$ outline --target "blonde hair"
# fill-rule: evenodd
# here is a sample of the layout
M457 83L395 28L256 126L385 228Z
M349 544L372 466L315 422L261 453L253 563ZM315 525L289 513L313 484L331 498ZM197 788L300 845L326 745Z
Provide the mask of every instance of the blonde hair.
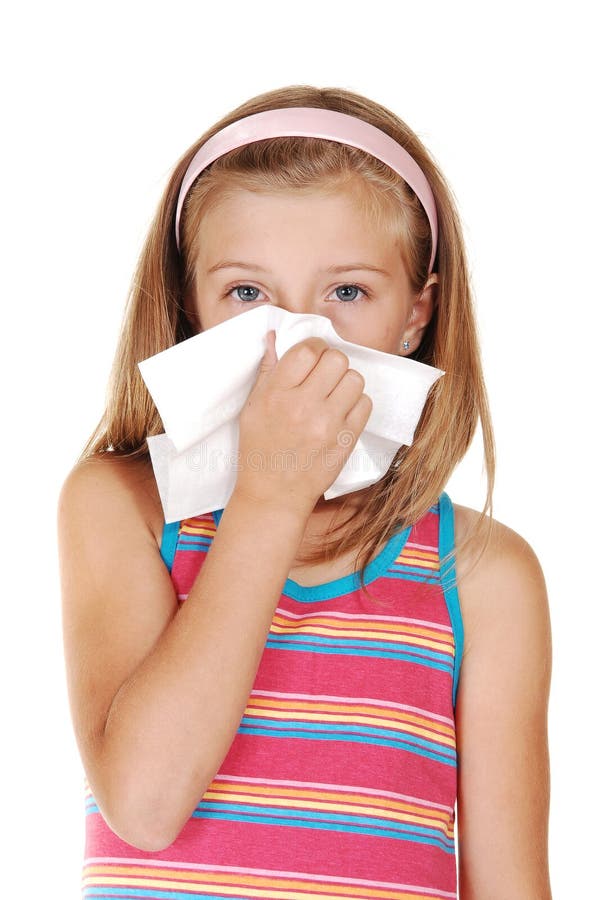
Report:
M410 357L446 371L431 389L411 447L401 446L385 476L371 487L362 507L327 533L328 537L351 525L344 535L328 540L306 559L310 562L329 560L358 547L360 586L366 567L384 541L418 521L438 499L453 471L470 446L479 419L482 431L487 485L484 507L466 544L474 540L492 506L495 464L494 440L482 368L462 231L452 192L433 159L413 131L390 110L349 90L296 85L263 93L238 107L208 130L178 161L166 188L140 256L130 293L108 386L106 409L79 460L113 451L117 455L150 460L146 437L165 431L159 415L139 372L138 362L196 334L186 314L184 297L192 288L200 218L216 195L240 185L250 190L325 189L354 184L361 185L365 211L377 222L400 233L403 257L414 293L424 290L432 244L428 220L416 195L398 174L365 152L336 142L313 138L284 137L264 140L241 147L214 161L195 183L186 198L181 217L181 255L175 244L174 219L179 189L188 164L200 145L227 124L253 113L286 106L321 107L357 116L385 131L410 153L425 173L436 200L439 233L435 269L438 278L436 306L423 340Z

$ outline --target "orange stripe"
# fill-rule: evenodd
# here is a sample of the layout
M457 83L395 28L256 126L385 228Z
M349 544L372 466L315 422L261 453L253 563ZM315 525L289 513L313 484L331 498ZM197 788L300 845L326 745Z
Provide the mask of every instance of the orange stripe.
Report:
M447 735L454 735L454 729L452 725L445 723L417 714L399 710L394 710L382 707L353 704L338 704L303 701L286 701L282 699L264 698L257 696L251 695L248 702L246 712L252 708L281 709L296 713L303 710L308 711L312 710L324 713L338 714L345 712L348 719L350 713L370 715L382 719L387 718L397 722L405 722L418 727L433 729Z
M384 623L371 621L361 624L360 620L352 619L341 621L325 616L312 616L296 620L278 613L274 616L273 621L300 629L305 622L310 627L315 624L340 630L348 629L365 628L369 631L382 631L388 633L410 633L439 640L441 635L448 641L453 640L452 632L438 629L433 626L421 626L404 623Z
M417 565L418 568L425 568L433 570L439 570L439 561L434 562L420 559L417 557L408 555L403 553L395 560L395 564L402 564L408 566L412 566Z

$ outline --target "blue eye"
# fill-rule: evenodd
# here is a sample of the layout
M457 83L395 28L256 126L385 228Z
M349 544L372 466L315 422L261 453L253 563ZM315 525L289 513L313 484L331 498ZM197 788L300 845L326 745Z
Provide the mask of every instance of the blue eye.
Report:
M335 289L335 292L341 301L352 301L356 299L357 292L366 293L356 285L352 284L348 284L346 285L342 285Z
M250 301L257 299L255 295L260 293L259 289L249 284L240 284L235 286L227 293L230 295L237 291L237 296L233 297L233 299L243 302Z

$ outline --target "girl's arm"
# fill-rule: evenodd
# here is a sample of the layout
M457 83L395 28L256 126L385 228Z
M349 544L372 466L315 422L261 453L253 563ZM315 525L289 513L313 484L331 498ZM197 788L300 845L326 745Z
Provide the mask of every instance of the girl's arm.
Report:
M273 333L270 329L255 383L239 416L239 464L234 491L225 508L210 549L181 609L151 528L152 512L147 468L133 466L130 459L95 459L75 468L62 487L58 517L65 651L70 700L77 741L92 791L110 827L128 843L153 852L173 842L216 774L231 744L250 695L277 603L316 501L342 470L372 411L372 401L363 391L364 377L349 368L349 357L314 336L295 344L277 361ZM280 448L292 450L294 465L279 466ZM353 435L348 445L339 435Z
M252 504L235 492L226 506L209 553L185 602L178 608L174 588L151 529L149 490L138 468L119 460L84 462L70 473L61 491L58 520L63 607L63 626L68 687L75 734L90 786L108 824L119 837L138 848L151 851L161 850L173 842L207 788L230 747L250 693L276 605L311 511L285 502Z
M457 584L464 618L465 644L457 697L456 720L459 772L457 811L460 900L551 900L548 859L549 771L547 716L551 674L551 633L548 602L543 574L533 550L518 534L497 522L487 551L468 575L471 560L457 559L457 571L465 577ZM456 537L458 542L474 512L455 506Z

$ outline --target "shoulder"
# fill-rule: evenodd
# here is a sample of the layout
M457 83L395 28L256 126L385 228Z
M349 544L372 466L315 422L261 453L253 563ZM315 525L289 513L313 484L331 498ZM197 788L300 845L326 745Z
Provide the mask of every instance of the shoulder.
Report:
M545 580L536 553L522 536L499 521L486 519L475 532L480 515L478 511L454 505L457 584L464 629L464 650L455 711L459 774L458 785L459 881L464 898L491 894L499 877L504 896L550 896L548 872L547 839L549 796L549 764L547 722L551 672L551 632Z
M113 518L115 524L134 519L149 532L159 546L161 542L164 518L156 483L151 464L148 460L119 456L113 453L107 453L79 461L69 472L61 487L58 503L59 522L67 518L75 524L89 523L92 516L100 515Z
M529 648L535 647L538 665L550 659L550 617L545 579L538 556L525 538L503 523L487 516L481 521L479 511L453 503L456 556L457 586L464 627L465 653L473 648L502 642L507 656L510 648L516 653L522 639L527 640Z

